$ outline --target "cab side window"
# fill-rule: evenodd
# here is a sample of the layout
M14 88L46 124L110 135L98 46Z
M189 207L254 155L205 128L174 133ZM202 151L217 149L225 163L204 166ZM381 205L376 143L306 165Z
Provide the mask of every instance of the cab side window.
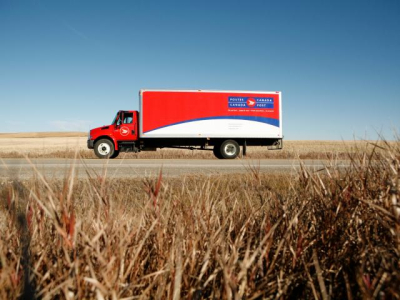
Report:
M133 120L133 113L126 113L125 112L124 117L123 123L126 124L132 124Z

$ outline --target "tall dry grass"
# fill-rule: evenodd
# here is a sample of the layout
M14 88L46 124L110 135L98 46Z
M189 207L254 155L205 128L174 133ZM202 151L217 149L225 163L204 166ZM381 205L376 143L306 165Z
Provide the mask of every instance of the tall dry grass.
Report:
M381 147L367 153L361 151L351 156L351 165L345 170L328 166L322 170L315 172L303 168L294 176L264 174L255 166L248 167L248 173L214 176L196 176L177 178L162 178L162 170L157 178L129 179L108 179L106 171L100 175L87 170L90 177L86 180L75 179L73 165L63 181L46 180L39 172L29 181L1 182L0 297L6 300L29 295L46 299L58 298L73 299L91 298L104 299L218 299L309 298L322 299L398 299L400 295L400 191L400 149L384 142Z

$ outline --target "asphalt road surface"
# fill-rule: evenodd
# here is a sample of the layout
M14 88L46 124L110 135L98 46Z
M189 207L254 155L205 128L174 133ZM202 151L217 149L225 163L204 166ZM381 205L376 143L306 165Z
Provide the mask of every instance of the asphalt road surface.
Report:
M0 179L26 179L30 178L38 172L48 178L65 178L68 174L72 166L74 166L75 174L82 179L90 175L91 176L103 175L106 171L108 177L115 177L122 178L132 177L155 176L159 174L161 167L164 176L177 176L195 174L223 174L249 172L250 167L258 169L262 172L284 172L288 173L295 172L300 166L300 161L296 160L281 159L259 160L245 160L237 159L233 160L201 159L139 159L117 160L105 160L87 159L83 160L63 159L32 159L30 162L25 159L0 159ZM311 170L320 170L331 163L330 161L312 160L303 160L304 165ZM346 166L349 163L345 161L336 161L336 165L340 167Z

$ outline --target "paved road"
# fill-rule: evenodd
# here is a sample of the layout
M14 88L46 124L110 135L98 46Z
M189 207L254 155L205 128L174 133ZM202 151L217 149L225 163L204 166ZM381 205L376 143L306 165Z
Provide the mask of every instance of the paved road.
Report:
M164 176L176 176L192 174L210 174L233 173L248 172L250 167L259 168L261 172L293 172L300 167L300 162L297 160L276 159L266 160L217 160L212 159L208 160L192 159L149 159L105 160L88 159L75 161L71 159L34 159L30 162L24 159L0 159L0 178L16 178L25 179L29 178L37 171L49 178L64 178L74 164L78 177L87 177L88 171L91 175L102 174L106 169L108 176L114 177L132 177L155 176L162 168ZM304 160L305 167L315 170L319 170L329 163L328 161L312 160ZM337 161L335 164L341 167L345 166L349 163L345 161Z

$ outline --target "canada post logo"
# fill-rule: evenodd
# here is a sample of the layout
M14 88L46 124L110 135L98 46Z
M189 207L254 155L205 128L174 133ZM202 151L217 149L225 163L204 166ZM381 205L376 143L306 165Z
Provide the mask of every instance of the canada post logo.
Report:
M231 108L245 108L266 109L273 109L274 107L274 99L270 97L265 97L261 98L259 97L228 97L228 107Z
M124 126L125 127L121 127L120 130L120 132L122 136L127 136L129 133L129 128Z

